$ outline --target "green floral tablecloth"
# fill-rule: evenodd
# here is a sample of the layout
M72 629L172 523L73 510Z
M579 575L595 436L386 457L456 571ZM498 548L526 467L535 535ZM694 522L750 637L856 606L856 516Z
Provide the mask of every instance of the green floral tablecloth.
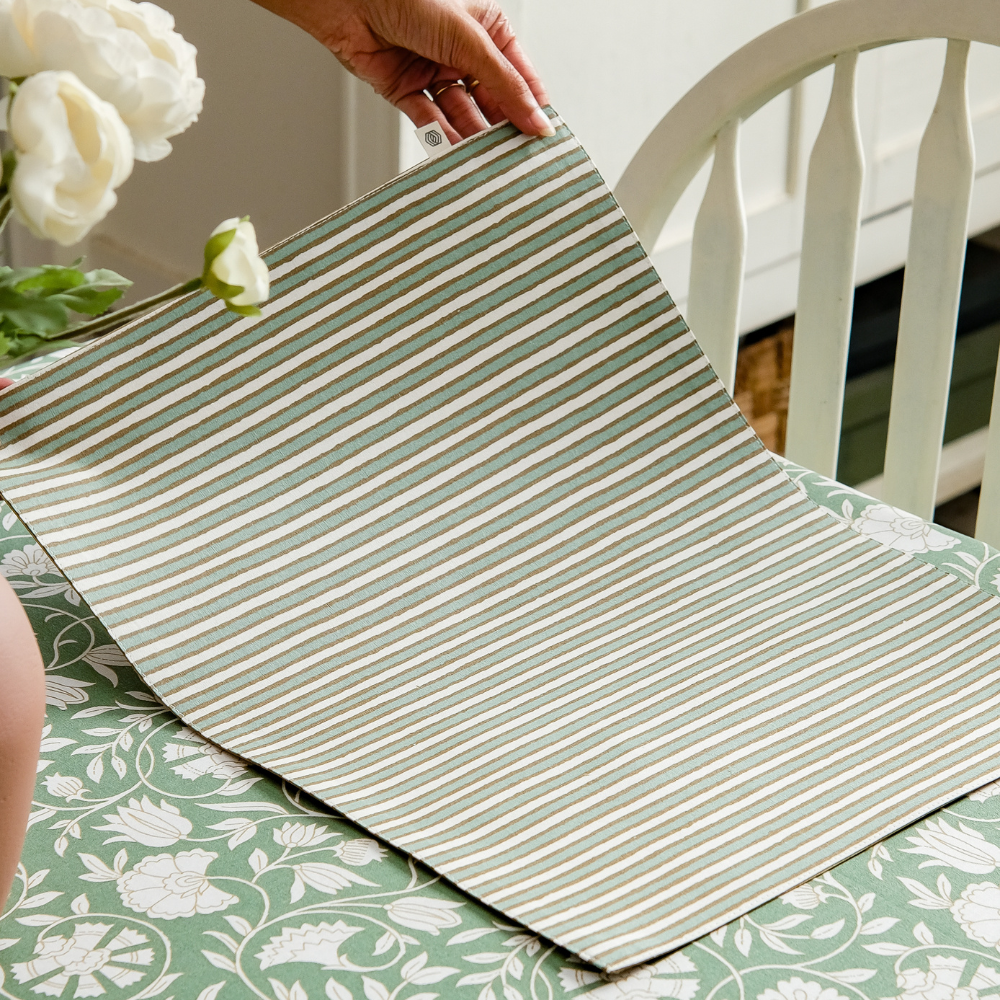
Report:
M47 669L49 713L43 741L36 800L18 878L0 921L0 996L199 1000L263 997L269 1000L431 1000L438 997L478 1000L615 1000L671 997L680 1000L843 1000L893 997L902 1000L1000 1000L1000 783L995 783L658 963L616 975L601 974L488 910L305 796L204 741L156 700L76 593L9 509L0 504L0 572L18 592L35 627ZM869 537L928 561L995 595L1000 578L1000 553L786 463L795 482L833 515Z

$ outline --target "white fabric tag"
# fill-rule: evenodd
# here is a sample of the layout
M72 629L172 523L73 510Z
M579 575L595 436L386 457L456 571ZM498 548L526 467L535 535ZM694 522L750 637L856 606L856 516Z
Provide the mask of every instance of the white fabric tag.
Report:
M441 155L451 149L452 145L446 136L441 126L436 121L415 130L416 135L424 149L431 158Z

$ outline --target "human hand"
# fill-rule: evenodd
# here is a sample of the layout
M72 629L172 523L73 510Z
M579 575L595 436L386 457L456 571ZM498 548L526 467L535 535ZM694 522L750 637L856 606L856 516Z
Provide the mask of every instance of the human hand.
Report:
M305 29L325 45L351 73L363 80L410 118L417 127L437 121L453 143L506 118L527 134L550 135L554 132L540 106L549 103L543 85L517 42L508 21L495 0L255 0L261 5ZM443 87L464 78L466 85ZM433 102L425 95L426 89L436 96Z
M14 384L15 384L14 380L8 379L9 378L0 377L0 389L2 389Z

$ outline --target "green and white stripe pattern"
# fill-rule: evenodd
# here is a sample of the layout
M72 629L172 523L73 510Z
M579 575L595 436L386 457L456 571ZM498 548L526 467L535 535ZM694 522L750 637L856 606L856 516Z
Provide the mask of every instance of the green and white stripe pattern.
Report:
M1000 605L932 567L869 542L821 513L770 460L721 388L586 154L560 122L556 137L540 141L500 126L425 164L272 251L273 299L259 325L235 317L201 294L92 346L0 394L3 495L29 524L155 690L191 725L221 745L272 769L433 866L474 895L605 968L622 968L680 946L1000 773L1000 682L995 667Z

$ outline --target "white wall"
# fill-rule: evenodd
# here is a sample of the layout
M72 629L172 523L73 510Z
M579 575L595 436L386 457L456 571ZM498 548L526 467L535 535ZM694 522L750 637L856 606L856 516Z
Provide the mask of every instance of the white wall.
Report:
M547 82L553 102L584 144L612 187L645 137L665 112L698 80L737 48L795 13L828 0L755 0L747 4L725 0L628 0L614 4L593 0L521 0L519 34ZM794 312L807 159L826 106L832 74L828 69L768 105L744 124L741 137L741 169L749 225L742 330L751 330ZM905 259L917 148L935 99L943 63L944 41L931 40L888 47L862 54L858 77L859 111L868 168L857 281L868 280L902 265ZM975 233L1000 223L1000 50L974 45L970 65L970 94L977 151L977 178L970 224ZM686 304L691 231L709 170L709 163L676 208L657 243L654 263L683 310Z
M90 266L111 266L137 281L137 294L147 294L198 272L203 241L214 224L231 215L251 214L265 247L332 211L424 157L409 123L343 70L329 53L304 33L246 0L162 0L174 13L180 31L199 47L199 68L208 85L203 118L175 141L175 152L160 164L140 164L120 192L120 203L85 248ZM521 41L545 80L554 104L585 145L611 187L651 128L696 81L741 45L807 6L808 0L520 0L507 0L506 8ZM805 163L830 90L828 70L761 110L743 127L741 155L745 194L750 224L742 329L754 328L794 311ZM937 89L944 43L929 40L863 54L859 74L860 105L869 175L859 261L859 281L898 267L904 260L916 148ZM974 232L1000 223L1000 52L978 49L973 55L970 87L975 117L979 172L973 208ZM686 297L688 242L706 171L678 206L661 236L654 261L682 308ZM72 259L78 251L56 252L14 232L11 237L16 262Z
M797 0L701 0L617 0L507 0L504 6L521 42L546 84L552 103L583 143L608 184L613 187L645 137L671 106L699 79L724 58L757 35L795 13ZM752 177L761 160L763 172L784 171L784 150L773 151L764 146L743 155L745 173ZM422 158L419 145L404 141L402 166L408 166ZM404 134L412 130L405 121L401 126Z
M752 38L795 13L795 0L753 0L747 3L730 0L617 0L526 0L519 33L549 89L553 104L582 141L609 185L613 186L647 134L680 97L716 64Z

